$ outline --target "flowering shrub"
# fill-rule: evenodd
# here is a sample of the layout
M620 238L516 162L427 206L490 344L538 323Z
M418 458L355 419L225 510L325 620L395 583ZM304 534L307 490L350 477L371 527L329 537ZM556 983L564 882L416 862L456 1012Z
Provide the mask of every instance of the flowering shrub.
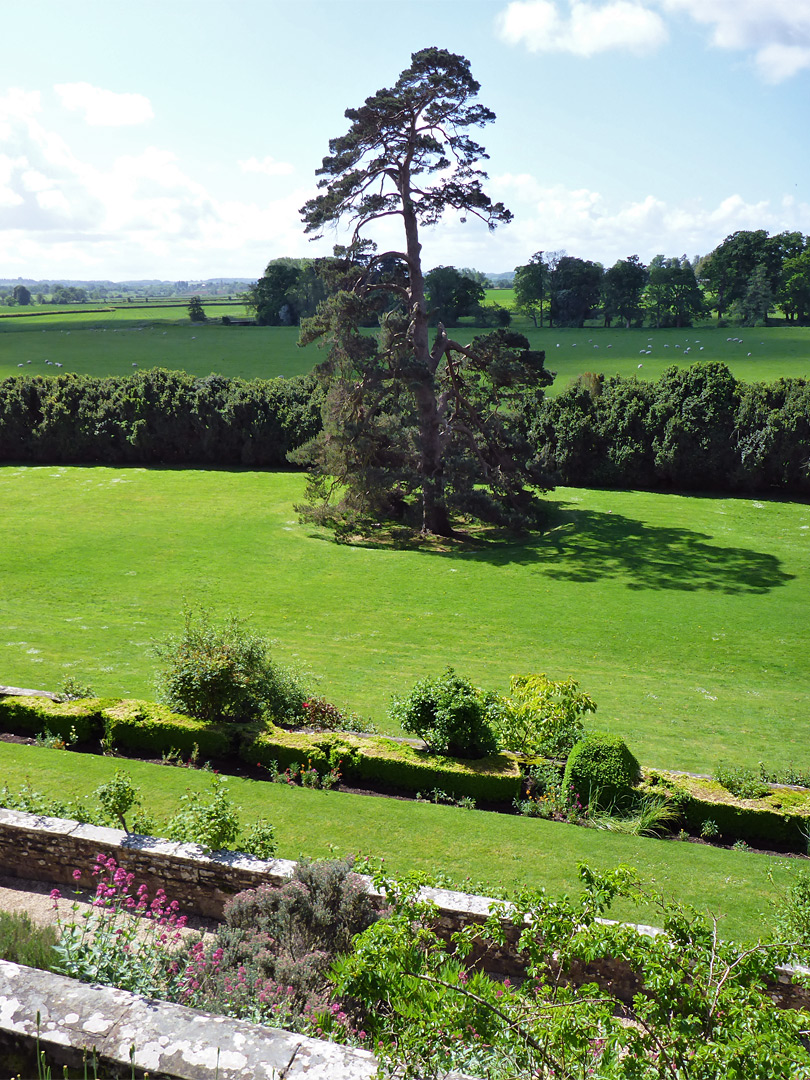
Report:
M150 901L146 884L134 889L134 875L120 867L114 858L98 854L91 873L98 879L92 909L80 914L77 902L72 905L73 918L67 922L58 910L59 889L54 889L51 894L57 913L58 943L55 947L60 972L85 982L97 982L152 996L171 997L177 982L177 972L172 955L180 943L186 919L179 914L176 900L169 903L163 890L158 890ZM78 869L73 871L74 880L79 881L82 875Z

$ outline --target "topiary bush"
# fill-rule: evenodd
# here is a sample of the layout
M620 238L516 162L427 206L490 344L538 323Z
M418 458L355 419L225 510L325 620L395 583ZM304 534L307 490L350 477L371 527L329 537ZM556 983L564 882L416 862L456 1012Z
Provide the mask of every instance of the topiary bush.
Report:
M399 723L405 732L420 737L432 752L466 758L484 757L497 751L497 738L494 731L494 724L500 708L498 696L481 690L456 674L452 668L448 668L442 675L418 681L407 698L399 699L395 698L389 711L392 718Z
M595 802L599 808L620 804L626 801L632 787L639 780L641 773L639 762L621 737L605 734L595 733L585 737L573 747L567 761L563 782L565 791L574 791L583 802Z

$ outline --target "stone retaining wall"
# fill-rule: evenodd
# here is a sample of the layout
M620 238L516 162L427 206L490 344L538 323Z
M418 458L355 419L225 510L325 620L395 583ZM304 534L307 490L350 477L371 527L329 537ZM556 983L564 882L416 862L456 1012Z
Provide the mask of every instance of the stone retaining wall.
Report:
M285 860L264 861L237 853L206 853L198 846L130 834L121 831L0 808L0 873L75 887L74 868L83 871L78 886L94 890L96 883L90 872L98 852L112 857L153 891L162 887L170 900L178 899L181 913L221 919L228 898L243 890L265 884L279 886L290 878L296 863ZM486 921L493 899L428 887L421 894L438 906L437 930L445 938L469 925ZM639 988L635 974L618 958L580 966L575 981L609 983L612 992L628 1002ZM476 956L491 973L519 976L525 969L514 947L520 928L507 925L505 944ZM810 992L792 982L792 972L786 970L779 986L773 988L773 998L782 1006L810 1008ZM661 932L652 926L637 926L642 933L655 934ZM371 894L379 895L367 878Z

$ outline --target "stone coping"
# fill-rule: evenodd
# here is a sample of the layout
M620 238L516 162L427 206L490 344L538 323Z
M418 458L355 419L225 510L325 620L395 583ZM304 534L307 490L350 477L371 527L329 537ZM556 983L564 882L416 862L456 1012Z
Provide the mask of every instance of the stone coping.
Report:
M123 1068L129 1077L131 1066L177 1080L340 1080L370 1080L378 1075L377 1061L370 1052L220 1016L94 984L85 984L61 975L0 961L0 1027L34 1046L38 1036L40 1048L69 1065L81 1066L83 1051L93 1051L107 1063Z

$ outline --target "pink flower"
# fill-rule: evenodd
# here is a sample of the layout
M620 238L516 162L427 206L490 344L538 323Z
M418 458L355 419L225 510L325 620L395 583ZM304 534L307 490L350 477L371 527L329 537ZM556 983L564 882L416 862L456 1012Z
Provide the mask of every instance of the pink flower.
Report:
M77 881L80 880L81 876L81 871L78 869L74 869L72 873L72 875L73 879Z

